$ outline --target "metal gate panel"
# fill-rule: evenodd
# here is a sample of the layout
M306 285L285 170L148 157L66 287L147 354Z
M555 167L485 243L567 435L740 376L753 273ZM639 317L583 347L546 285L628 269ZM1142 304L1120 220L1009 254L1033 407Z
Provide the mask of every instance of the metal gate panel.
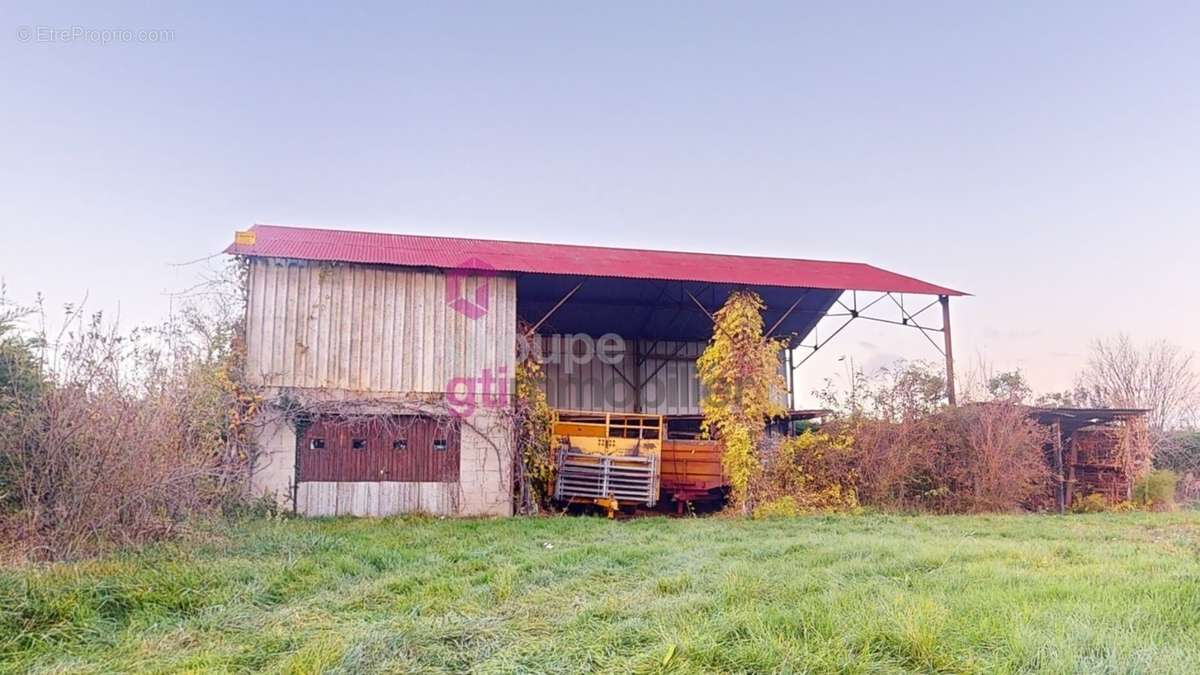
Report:
M657 456L611 456L565 451L559 453L555 498L561 500L582 499L589 500L615 498L620 502L637 503L652 507L657 502L659 490Z

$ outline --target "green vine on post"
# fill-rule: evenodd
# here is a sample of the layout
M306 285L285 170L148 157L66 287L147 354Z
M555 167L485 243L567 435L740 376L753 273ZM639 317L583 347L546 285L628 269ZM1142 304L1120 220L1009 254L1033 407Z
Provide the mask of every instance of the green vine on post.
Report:
M518 479L517 484L517 509L519 513L534 514L547 504L553 492L555 464L553 460L551 444L555 415L547 400L543 385L545 374L536 351L526 344L524 350L518 349L518 353L523 355L516 364L515 381L514 422L516 437ZM527 326L519 325L518 336L526 335ZM538 338L530 335L526 340Z
M733 503L744 513L749 513L753 505L750 487L757 472L762 471L757 449L763 438L767 419L785 414L785 408L772 397L786 388L780 369L780 354L784 346L782 341L764 336L763 301L757 294L747 291L734 291L715 314L713 336L697 362L698 374L706 392L701 404L704 417L702 427L705 433L722 441L724 448L722 463L731 483Z

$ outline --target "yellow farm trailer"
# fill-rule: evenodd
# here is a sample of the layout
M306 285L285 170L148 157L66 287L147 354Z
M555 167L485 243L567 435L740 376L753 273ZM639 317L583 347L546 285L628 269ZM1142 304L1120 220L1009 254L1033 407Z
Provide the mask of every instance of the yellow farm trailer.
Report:
M557 472L555 486L555 499L569 503L590 503L606 508L610 517L624 504L637 504L652 507L658 502L662 445L665 436L662 416L627 413L599 413L559 410L553 431L557 446Z

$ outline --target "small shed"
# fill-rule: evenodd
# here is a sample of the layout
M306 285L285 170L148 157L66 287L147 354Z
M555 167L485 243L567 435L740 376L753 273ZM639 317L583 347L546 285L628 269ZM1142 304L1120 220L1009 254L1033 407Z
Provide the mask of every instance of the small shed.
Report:
M1053 428L1051 447L1047 448L1047 459L1054 476L1052 488L1056 507L1060 511L1068 510L1075 500L1094 494L1101 494L1110 505L1132 499L1134 481L1148 469L1151 457L1147 420L1148 409L1073 408L1036 408L1031 413L1039 423Z

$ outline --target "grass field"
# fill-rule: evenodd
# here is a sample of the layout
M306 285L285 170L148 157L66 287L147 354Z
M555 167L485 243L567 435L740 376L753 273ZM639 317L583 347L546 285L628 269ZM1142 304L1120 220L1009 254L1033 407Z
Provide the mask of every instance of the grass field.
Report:
M464 521L419 519L250 522L175 545L84 563L0 570L0 670L77 672L215 670L398 672L632 672L1200 672L1200 514L956 517L847 516L752 522L726 519L643 519L626 522L571 518Z

